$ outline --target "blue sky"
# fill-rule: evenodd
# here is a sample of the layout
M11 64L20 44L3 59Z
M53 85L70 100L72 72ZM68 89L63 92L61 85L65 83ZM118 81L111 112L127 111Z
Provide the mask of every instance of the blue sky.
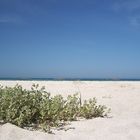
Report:
M36 77L69 78L140 78L140 0L0 0L0 77Z

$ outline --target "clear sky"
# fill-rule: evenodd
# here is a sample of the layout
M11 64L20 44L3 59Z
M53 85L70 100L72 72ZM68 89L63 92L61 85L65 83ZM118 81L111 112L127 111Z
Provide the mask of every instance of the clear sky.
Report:
M54 78L140 78L140 0L0 0L0 77L36 77L45 78L49 77Z

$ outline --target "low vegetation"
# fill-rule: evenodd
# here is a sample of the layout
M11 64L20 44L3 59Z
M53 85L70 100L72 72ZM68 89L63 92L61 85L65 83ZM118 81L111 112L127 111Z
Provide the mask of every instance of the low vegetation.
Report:
M23 89L21 85L17 85L13 88L9 87L0 87L0 122L6 123L8 122L24 128L30 127L34 129L40 129L47 132L52 132L50 131L52 127L58 127L65 124L65 122L70 121L74 121L78 119L79 117L82 118L90 119L96 117L103 117L107 116L109 110L108 110L106 106L102 105L97 105L96 100L95 98L88 100L89 101L85 100L82 104L81 99L78 94L70 95L65 99L61 95L51 96L50 93L46 92L45 87L39 88L39 85L33 85L30 90Z

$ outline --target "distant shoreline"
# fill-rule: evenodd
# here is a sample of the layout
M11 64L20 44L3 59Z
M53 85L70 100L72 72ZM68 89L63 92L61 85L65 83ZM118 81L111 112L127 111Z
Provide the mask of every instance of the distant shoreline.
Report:
M54 78L0 78L0 81L140 81L140 79L102 79L98 78L100 79L96 78L95 79L93 78L94 79L90 78L80 78L82 79L78 78L66 78L62 79Z

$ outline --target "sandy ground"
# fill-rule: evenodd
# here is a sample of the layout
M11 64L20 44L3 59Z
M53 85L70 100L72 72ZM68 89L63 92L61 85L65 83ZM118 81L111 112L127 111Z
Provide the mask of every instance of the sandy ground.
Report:
M83 100L91 98L96 96L98 103L103 104L111 108L111 113L109 118L99 118L88 120L77 121L71 123L70 128L74 128L67 131L62 130L58 131L54 131L55 135L46 134L41 132L32 131L24 130L15 126L10 124L6 124L0 127L0 140L78 140L76 139L83 140L140 140L140 82L133 82L129 81L121 82L122 81L116 82L117 81L112 82L108 81L104 82L104 81L100 82L96 81L0 81L0 85L7 86L13 86L18 83L24 87L24 88L29 89L33 83L37 83L41 86L45 86L47 91L52 93L52 95L61 94L65 97L70 94L73 94L80 91Z

